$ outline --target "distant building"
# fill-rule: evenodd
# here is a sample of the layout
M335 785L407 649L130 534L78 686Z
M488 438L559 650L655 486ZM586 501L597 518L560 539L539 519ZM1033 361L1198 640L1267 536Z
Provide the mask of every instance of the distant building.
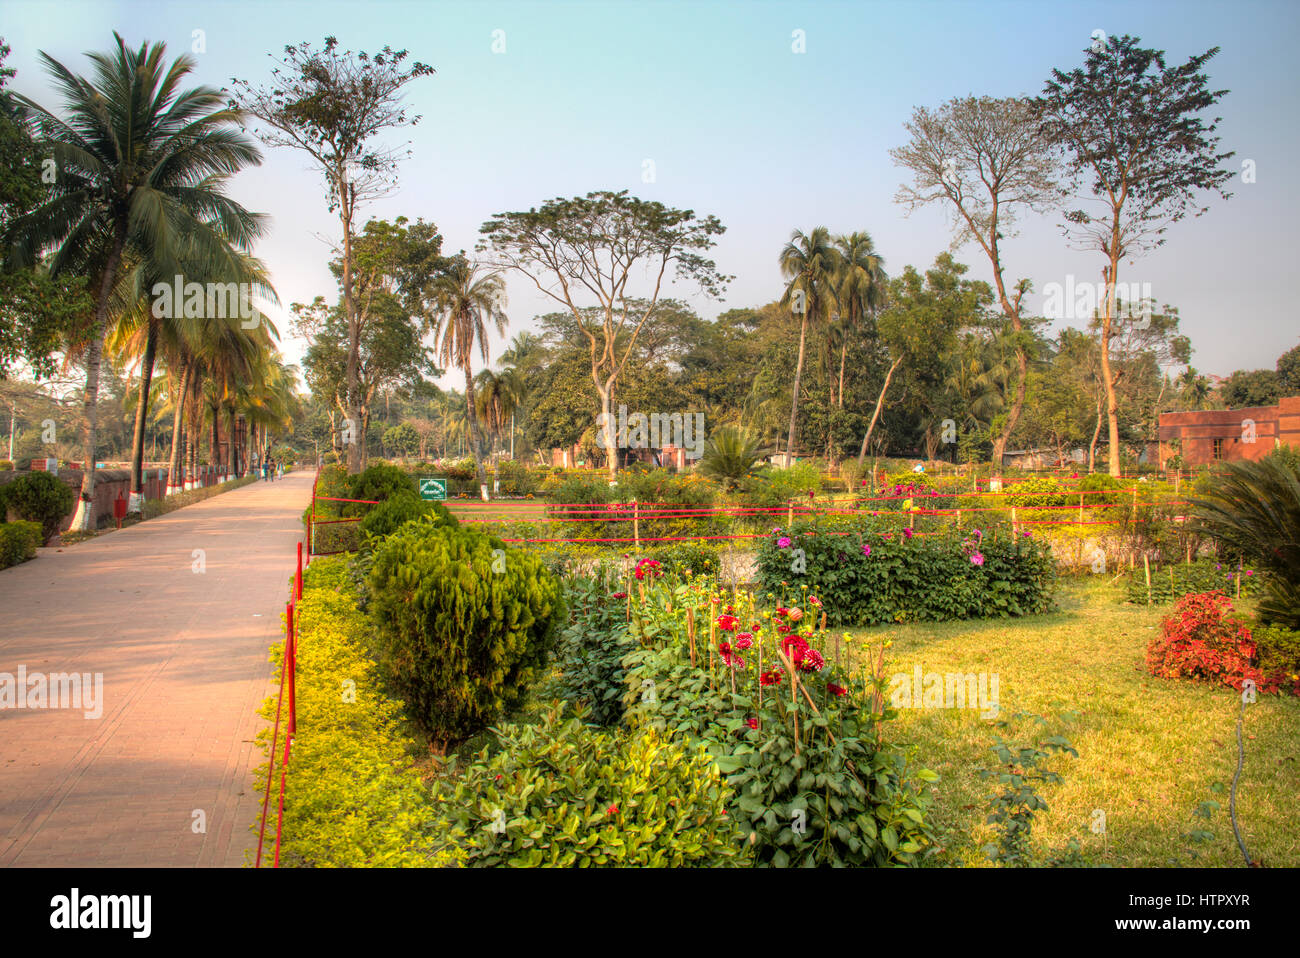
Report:
M1181 454L1184 466L1192 467L1219 461L1258 460L1283 442L1300 447L1300 396L1283 397L1276 406L1245 407L1237 409L1162 413L1159 418L1159 458L1162 469L1173 455Z
M1082 464L1086 459L1085 450L1077 448L1063 452L1055 447L1040 447L1032 449L1004 452L1002 462L1003 468L1031 469L1063 468L1070 465Z

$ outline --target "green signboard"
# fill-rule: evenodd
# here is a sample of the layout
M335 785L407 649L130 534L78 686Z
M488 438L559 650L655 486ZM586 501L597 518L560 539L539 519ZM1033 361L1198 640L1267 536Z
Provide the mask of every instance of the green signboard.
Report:
M447 500L447 480L443 478L419 478L419 490L420 498L426 500Z

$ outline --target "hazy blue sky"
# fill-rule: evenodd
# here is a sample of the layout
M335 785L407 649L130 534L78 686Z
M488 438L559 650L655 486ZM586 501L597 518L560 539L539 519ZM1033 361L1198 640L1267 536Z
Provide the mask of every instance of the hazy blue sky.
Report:
M315 2L6 2L0 12L0 32L13 48L14 88L58 110L36 57L39 49L84 73L84 51L107 48L116 29L131 43L165 41L171 54L191 51L195 29L205 33L194 81L223 86L232 78L264 80L283 45L335 35L349 49L405 48L438 72L409 86L408 105L423 121L392 140L411 139L414 155L403 168L398 192L366 209L366 216L425 218L439 225L449 250L473 249L482 222L493 214L597 189L629 189L642 197L717 215L728 229L715 252L721 270L736 276L723 303L686 296L703 315L773 300L781 291L776 256L793 229L869 230L893 273L910 263L923 268L948 246L950 234L939 210L909 216L892 200L903 176L886 151L902 143L911 108L966 94L1003 96L1039 93L1052 68L1080 65L1093 30L1138 36L1176 63L1217 44L1223 51L1207 66L1214 88L1232 91L1220 104L1222 147L1256 163L1256 183L1232 182L1233 198L1172 229L1166 246L1125 266L1128 279L1149 283L1155 300L1178 306L1199 370L1222 375L1238 368L1268 367L1300 337L1292 286L1295 225L1299 216L1296 54L1300 9L1296 2L768 2ZM338 239L338 221L326 210L321 179L297 152L268 149L263 165L239 175L232 192L247 207L273 216L272 233L258 246L284 304L335 295L324 237ZM1052 217L1030 217L1006 250L1007 278L1031 277L1038 310L1046 283L1100 280L1099 256L1067 246ZM521 278L509 279L511 335L552 307ZM991 279L987 260L973 244L957 252L976 277ZM804 31L806 53L792 52L794 30ZM505 53L491 51L496 29L505 33ZM654 161L654 183L642 182L645 160ZM285 352L296 360L303 345L286 339Z

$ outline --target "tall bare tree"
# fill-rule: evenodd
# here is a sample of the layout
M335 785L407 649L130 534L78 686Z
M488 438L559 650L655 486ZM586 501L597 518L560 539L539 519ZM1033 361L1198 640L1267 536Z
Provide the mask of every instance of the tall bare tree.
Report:
M266 145L291 147L309 155L326 179L330 211L338 213L342 229L341 249L343 297L349 335L344 401L356 440L348 446L348 471L354 473L361 470L362 448L359 378L361 326L353 280L354 258L352 245L358 208L394 190L398 165L410 150L382 145L377 138L390 129L418 123L420 116L408 116L400 101L404 85L415 79L435 72L432 67L417 61L406 68L407 50L393 51L388 45L374 55L339 50L337 38L327 37L318 51L305 42L285 48L283 59L276 59L269 85L255 86L246 80L234 80L235 102L267 127L260 135Z
M905 127L912 138L907 145L889 151L896 164L913 172L913 184L902 186L895 199L910 210L936 203L947 208L954 225L953 251L974 240L990 260L998 303L1011 328L1017 368L1015 394L992 446L994 468L1000 467L1003 454L1023 410L1033 336L1025 328L1021 302L1031 286L1022 278L1009 291L1005 281L1001 241L1010 236L1017 214L1026 210L1045 212L1063 195L1056 178L1061 164L1051 138L1042 130L1034 102L1024 98L963 97L947 101L936 110L918 107Z

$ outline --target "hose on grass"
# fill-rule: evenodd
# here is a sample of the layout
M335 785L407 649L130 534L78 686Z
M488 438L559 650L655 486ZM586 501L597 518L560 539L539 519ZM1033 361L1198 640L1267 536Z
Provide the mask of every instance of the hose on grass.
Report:
M1247 693L1243 691L1236 728L1236 733L1238 749L1238 762L1231 785L1229 809L1234 835L1240 850L1248 867L1253 867L1255 863L1248 851L1241 835L1236 810L1236 797L1238 785L1244 762L1244 748L1242 732Z

